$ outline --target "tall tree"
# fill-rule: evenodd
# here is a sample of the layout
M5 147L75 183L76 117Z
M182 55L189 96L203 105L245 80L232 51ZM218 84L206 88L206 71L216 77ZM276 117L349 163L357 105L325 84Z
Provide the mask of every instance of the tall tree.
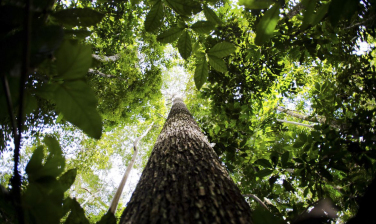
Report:
M167 120L158 138L151 155L131 199L123 213L120 223L219 223L251 223L251 212L249 206L217 156L215 152L186 107L181 98L176 97Z

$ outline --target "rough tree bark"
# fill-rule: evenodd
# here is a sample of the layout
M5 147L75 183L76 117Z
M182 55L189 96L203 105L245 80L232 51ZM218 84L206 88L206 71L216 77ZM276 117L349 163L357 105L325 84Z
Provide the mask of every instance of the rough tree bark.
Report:
M251 223L251 212L249 206L232 180L213 149L201 131L181 99L175 98L168 118L158 138L151 155L131 199L121 217L120 224L160 223Z

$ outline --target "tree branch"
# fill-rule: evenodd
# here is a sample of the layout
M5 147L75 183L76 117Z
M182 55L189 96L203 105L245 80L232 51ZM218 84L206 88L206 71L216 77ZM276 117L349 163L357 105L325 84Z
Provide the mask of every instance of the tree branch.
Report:
M113 62L118 60L119 58L120 60L120 54L116 54L112 56L102 56L94 54L92 54L92 57L97 60L103 62L111 62L109 61Z
M110 212L114 214L115 214L116 209L124 187L131 170L135 162L136 156L137 158L138 149L137 149L139 141L146 136L151 129L152 129L154 122L151 123L151 124L145 132L135 140L133 144L134 150L134 152L131 160L127 167L126 172L125 172L117 190L113 199L110 206L109 211Z
M90 70L89 68L88 73L93 74L95 74L105 78L117 79L123 81L127 81L127 80L117 76L106 74L103 73L97 70L91 69Z
M297 122L290 121L278 119L275 119L278 121L283 123L287 123L297 125L304 126L310 128L314 128L314 125L305 124Z
M255 200L266 209L269 211L270 211L268 207L260 200L262 199L259 199L256 195L250 194L244 194L243 197L250 197L254 199Z

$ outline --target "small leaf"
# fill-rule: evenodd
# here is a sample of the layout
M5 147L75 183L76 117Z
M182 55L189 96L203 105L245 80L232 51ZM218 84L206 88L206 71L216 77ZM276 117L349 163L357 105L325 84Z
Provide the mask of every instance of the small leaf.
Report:
M255 164L260 165L264 167L267 167L272 168L272 164L266 159L259 159L255 161Z
M86 45L80 45L75 41L65 40L59 49L56 54L56 63L58 75L57 77L62 78L66 80L79 79L84 78L88 70L92 63L91 47Z
M300 148L306 143L299 140L297 140L293 145L294 148Z
M147 15L144 23L145 29L148 32L152 32L158 29L163 23L164 11L164 7L162 2L161 1L157 1L150 10Z
M262 170L256 173L256 176L261 178L269 175L272 174L273 170L269 169L265 169L263 170Z
M217 24L221 24L222 22L215 12L210 8L206 6L204 6L204 14L207 20L212 23Z
M283 180L283 187L284 187L286 191L290 191L294 192L295 191L293 187L287 180Z
M188 59L191 54L192 50L192 45L190 36L188 32L184 30L180 37L178 41L178 42L177 46L180 54L184 59Z
M209 64L216 70L220 72L225 72L227 71L227 67L225 63L222 58L221 60L220 58L214 56L208 55L209 59Z
M275 0L239 0L239 5L244 5L246 8L251 9L263 9L268 8L271 4L275 3Z
M217 44L208 51L208 55L214 56L220 58L225 57L233 53L236 49L234 45L228 42L222 42Z
M98 224L116 224L117 221L113 213L109 211L100 219L101 220L96 223Z
M159 35L158 34L157 40L161 42L162 43L171 43L178 39L183 31L185 29L183 28L173 27L164 32Z
M77 174L77 170L75 169L70 169L61 176L58 181L59 181L61 187L64 192L68 190L74 182L75 179Z
M256 31L255 44L260 45L261 45L266 42L273 36L274 30L278 22L279 18L279 12L280 6L277 2L273 7L266 11L265 15L263 16L257 25Z
M286 167L287 165L287 164L289 157L289 153L287 150L284 154L283 152L281 159L282 167Z
M196 57L196 67L194 77L195 84L197 89L199 90L206 81L208 76L208 64L204 53L199 53Z
M70 199L70 203L71 211L65 222L65 224L89 224L89 222L85 215L85 211L81 208L80 204L75 200L77 199Z
M327 180L331 182L333 181L333 177L330 172L325 169L326 168L320 167L320 174L321 176L326 178Z
M60 85L58 89L56 90L54 100L56 104L58 109L63 113L65 119L75 125L82 130L91 137L98 139L100 138L102 131L102 124L101 117L96 110L97 100L94 95L89 86L83 81L78 80L73 82L66 82Z
M286 224L286 222L280 217L278 217L273 214L262 206L258 204L252 214L252 218L253 224Z
M279 176L275 175L271 177L271 179L270 177L268 181L271 187L273 187L275 182L278 180Z
M200 34L207 34L211 32L215 27L216 26L212 23L207 21L199 21L197 22L190 27L196 32Z
M301 133L297 136L299 136L299 140L305 143L306 142L308 141L308 137L307 137L306 133Z
M71 8L69 9L65 9L52 14L52 16L56 18L60 23L72 26L86 26L86 27L95 25L100 22L103 18L104 14L98 12L90 8Z
M44 142L47 146L49 151L50 151L49 155L46 160L46 162L43 167L43 172L40 173L40 176L50 176L55 178L61 174L64 170L65 166L65 158L63 157L61 148L58 141L53 137L47 136L44 138Z

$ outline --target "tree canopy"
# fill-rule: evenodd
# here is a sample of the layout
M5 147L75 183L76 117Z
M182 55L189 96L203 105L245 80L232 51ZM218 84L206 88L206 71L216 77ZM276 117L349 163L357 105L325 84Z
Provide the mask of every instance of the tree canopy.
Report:
M128 164L131 157L131 143L153 122L157 124L143 141L145 146L136 168L141 171L168 112L172 93L181 92L188 108L211 143L215 144L214 149L252 208L254 223L297 223L314 218L323 223L339 220L345 223L357 214L363 203L361 199L375 177L376 159L375 117L376 113L375 28L376 4L374 0L242 0L236 1L222 0L133 0L129 1L49 0L1 0L0 5L0 75L2 84L0 88L0 147L2 172L1 177L0 220L10 223L23 219L38 223L73 222L77 220L87 223L115 221L109 212L104 217L114 193L114 186L104 177L109 175L112 164ZM45 209L56 215L44 220L40 219ZM13 155L14 168L9 162L9 152ZM26 215L17 220L20 209Z

